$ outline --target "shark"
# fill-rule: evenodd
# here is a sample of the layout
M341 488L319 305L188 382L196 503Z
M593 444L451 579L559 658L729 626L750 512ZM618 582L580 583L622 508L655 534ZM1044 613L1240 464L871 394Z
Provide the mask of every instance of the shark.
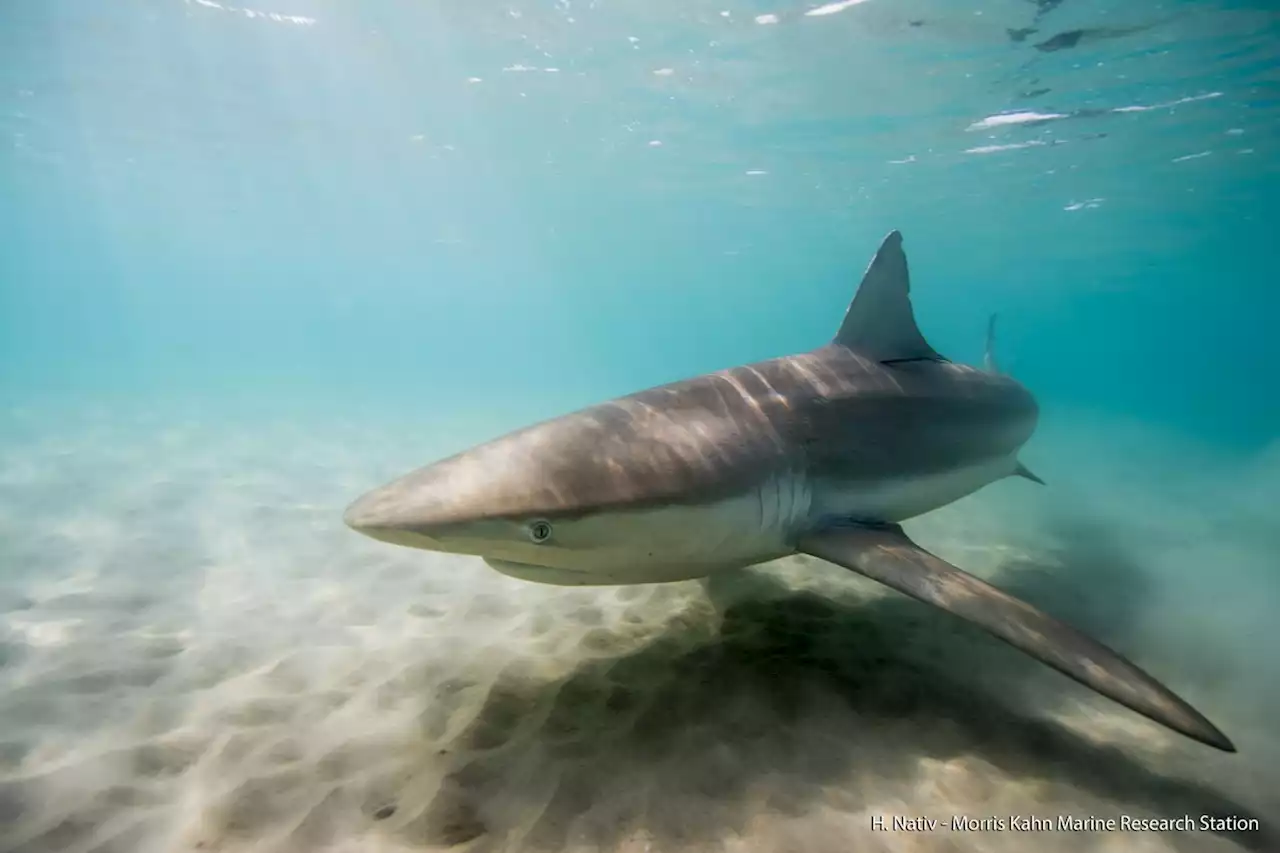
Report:
M988 326L986 356L981 369L940 356L919 330L910 299L910 274L901 232L893 230L875 253L833 339L811 351L760 361L653 387L517 430L406 474L357 498L344 510L345 525L375 540L424 550L480 557L495 571L530 582L577 586L663 583L698 579L803 553L869 578L969 622L1111 700L1207 746L1234 753L1233 743L1199 712L1131 661L1086 634L922 548L908 536L901 524L1011 476L1043 484L1018 458L1040 416L1031 391L1000 370L994 355L995 317Z

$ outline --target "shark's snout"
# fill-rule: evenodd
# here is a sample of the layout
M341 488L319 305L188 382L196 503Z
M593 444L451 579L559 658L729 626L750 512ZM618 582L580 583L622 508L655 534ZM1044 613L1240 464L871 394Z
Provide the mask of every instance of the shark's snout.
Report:
M403 512L398 512L395 502L385 488L379 488L362 495L349 505L344 512L343 521L350 528L358 532L377 538L378 533L402 528L407 521Z
M364 532L390 525L390 519L383 507L378 493L374 491L361 496L351 503L345 510L343 516L343 521L346 526L359 532Z
M344 512L343 521L350 528L374 539L403 544L411 544L404 541L406 536L411 536L416 540L413 544L418 547L429 547L431 538L427 532L430 520L414 500L410 500L397 484L390 484L373 490L363 495L349 505Z
M365 493L347 507L343 515L344 523L353 530L380 541L428 550L451 551L458 546L457 539L474 535L473 524L485 520L487 508L495 501L494 477L481 467L472 456L463 454L419 469Z

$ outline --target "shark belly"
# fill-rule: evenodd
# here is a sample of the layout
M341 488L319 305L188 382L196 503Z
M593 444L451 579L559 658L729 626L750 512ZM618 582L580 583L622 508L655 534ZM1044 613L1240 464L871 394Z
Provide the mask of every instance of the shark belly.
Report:
M842 518L882 522L900 522L926 513L956 501L1000 479L1010 476L1017 470L1018 464L1014 453L974 462L937 472L907 474L864 481L848 482L819 479L815 484L811 516L814 520Z
M945 506L1013 473L1018 466L1014 454L1010 454L941 471L855 482L789 477L773 479L742 494L703 504L679 504L601 515L586 522L584 534L599 541L628 542L628 546L549 551L544 563L536 564L489 557L484 561L496 571L525 581L564 586L624 585L675 582L706 577L719 571L750 566L793 554L795 535L827 519L840 518L896 523Z
M485 563L499 573L525 581L558 586L606 586L669 583L703 578L722 570L745 567L758 561L748 560L735 562L693 563L602 562L579 569L543 566L486 558Z

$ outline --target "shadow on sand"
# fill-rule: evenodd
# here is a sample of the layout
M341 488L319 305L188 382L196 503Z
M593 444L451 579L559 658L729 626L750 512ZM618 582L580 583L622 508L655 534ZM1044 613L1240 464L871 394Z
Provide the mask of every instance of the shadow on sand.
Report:
M958 620L896 594L826 597L789 588L766 572L752 571L715 578L707 588L723 619L718 630L708 630L705 615L676 621L658 640L631 654L585 661L567 678L551 682L500 678L464 737L438 795L418 814L399 813L385 828L419 843L467 845L475 851L513 843L521 849L560 850L572 845L612 848L639 832L658 850L676 850L744 831L762 809L785 815L802 815L820 800L852 812L892 800L921 803L922 763L958 760L979 770L956 777L962 803L990 803L988 814L1001 814L1009 777L1038 786L1019 801L1049 799L1048 817L1077 802L1077 814L1215 815L1259 818L1261 832L1219 832L1246 850L1278 849L1274 826L1205 784L1164 775L1116 746L1105 746L1027 712L1025 703L1084 690ZM1056 531L1066 545L1051 568L1031 563L1006 564L998 585L1122 649L1148 581L1101 526L1072 520Z

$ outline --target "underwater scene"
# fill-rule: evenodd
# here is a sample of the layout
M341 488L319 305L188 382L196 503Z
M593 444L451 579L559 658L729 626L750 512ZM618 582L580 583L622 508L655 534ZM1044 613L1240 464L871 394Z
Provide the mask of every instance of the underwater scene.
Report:
M0 853L702 853L1280 851L1280 171L1280 6L1261 0L368 0L12 0L0 6Z

